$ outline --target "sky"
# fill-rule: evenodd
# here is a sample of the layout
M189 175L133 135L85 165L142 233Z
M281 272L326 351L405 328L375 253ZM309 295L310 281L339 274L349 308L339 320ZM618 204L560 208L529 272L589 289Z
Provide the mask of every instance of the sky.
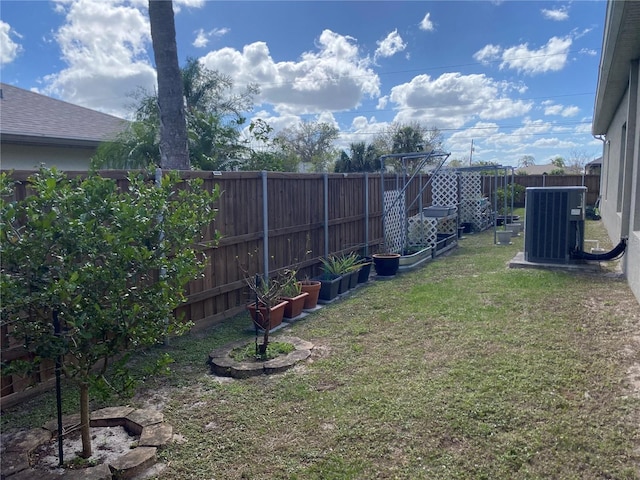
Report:
M423 127L440 129L444 137L444 149L456 160L517 165L523 156L532 156L537 164L546 164L559 155L566 160L581 156L593 159L601 155L602 143L590 134L606 10L606 1L389 1L228 1L174 0L176 36L180 66L189 58L198 58L206 67L229 75L239 91L252 82L261 88L247 119L263 119L277 131L298 124L301 120L327 122L340 129L338 147L347 151L351 142L369 142L392 123L419 122ZM127 119L132 113L132 94L139 88L154 92L156 79L146 0L58 0L52 1L2 0L0 7L0 77L3 82Z

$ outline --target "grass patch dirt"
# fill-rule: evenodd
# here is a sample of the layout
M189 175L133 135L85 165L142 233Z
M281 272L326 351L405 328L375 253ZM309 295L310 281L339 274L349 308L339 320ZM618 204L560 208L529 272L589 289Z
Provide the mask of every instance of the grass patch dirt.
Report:
M509 246L494 246L492 232L466 236L452 253L391 281L374 282L282 331L315 343L311 359L284 374L223 381L210 375L205 361L210 351L231 341L251 337L247 332L251 322L245 314L205 333L189 335L137 358L141 366L167 350L175 360L169 376L138 376L142 383L132 403L143 405L156 402L182 439L159 453L166 467L157 479L248 478L301 479L478 479L591 478L640 479L640 393L631 389L628 373L634 364L640 364L640 306L611 263L597 274L507 268L507 263L523 245L520 236ZM34 426L54 416L51 393L2 414L2 430ZM599 222L588 222L587 238L606 238ZM76 408L71 400L65 409Z

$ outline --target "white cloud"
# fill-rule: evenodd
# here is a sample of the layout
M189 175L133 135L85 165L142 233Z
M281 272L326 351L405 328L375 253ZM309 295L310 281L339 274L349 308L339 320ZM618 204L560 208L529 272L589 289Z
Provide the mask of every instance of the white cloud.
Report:
M14 31L9 24L0 20L0 64L7 64L12 62L22 51L22 46L14 41L11 37L13 35L19 38L22 37Z
M480 50L476 52L473 56L474 59L479 62L486 65L493 61L499 60L501 57L502 48L499 46L488 44Z
M576 115L580 112L580 108L576 106L569 106L564 108L561 114L564 117L572 117Z
M201 28L194 32L197 35L192 45L198 48L203 48L207 46L211 37L222 37L230 31L228 28L217 28L206 32Z
M193 43L193 46L197 48L203 48L207 46L209 40L208 37L202 28L194 32L196 33L196 37Z
M203 6L205 2L205 0L174 0L175 5L183 5L189 8L199 8Z
M476 142L478 138L486 138L499 132L499 127L497 123L491 122L476 122L475 124L463 130L454 133L447 139L447 147L451 150L453 158L460 157L466 157L467 159L470 152L470 145L472 140L474 140L474 155L482 153L483 148L482 144Z
M565 7L557 9L542 9L541 12L544 17L550 20L557 21L563 21L569 19L568 9Z
M576 28L573 28L571 32L570 36L576 40L590 33L593 29L594 28L585 28L581 31Z
M575 116L580 112L580 108L576 106L566 106L555 104L551 101L543 101L544 110L544 114L550 116L561 116L566 118Z
M552 37L543 47L536 49L530 49L527 43L503 49L499 46L488 44L473 55L475 60L486 65L491 62L501 60L500 69L508 68L516 70L522 73L533 75L550 71L558 71L563 69L567 62L569 51L573 41L571 37Z
M419 27L421 30L428 31L434 31L435 28L433 23L430 18L430 12L428 12L422 20Z
M261 95L255 101L274 104L277 111L281 114L304 114L321 112L346 110L357 107L364 96L375 97L380 94L380 80L370 67L370 59L361 56L354 38L337 34L329 30L324 30L317 41L317 51L303 53L298 61L289 61L277 62L272 58L267 45L263 41L247 45L240 51L230 48L224 48L209 53L200 59L206 67L230 75L234 80L235 87L240 88L249 83L258 83L261 88Z
M391 57L397 53L402 51L406 48L406 44L398 33L397 29L392 32L384 39L376 42L378 46L375 52L374 57L376 59L380 57Z
M554 104L556 105L550 105L545 107L544 112L545 115L560 115L562 111L563 107L560 105Z
M155 88L155 71L150 63L147 51L150 41L150 32L148 20L141 10L125 4L95 0L80 0L73 2L57 3L56 10L65 15L65 22L55 34L67 67L58 73L44 77L47 84L43 91L71 102L124 117L129 113L130 93L141 87L151 90ZM115 24L119 28L106 28Z
M532 106L531 102L508 98L507 93L521 88L507 82L498 82L481 74L464 75L456 72L442 74L439 78L432 78L428 75L418 75L409 82L392 88L390 98L397 106L398 113L395 120L404 123L419 121L424 124L441 128L459 128L473 119L490 120L504 119L525 114L531 110Z
M572 44L572 39L568 37L563 38L553 37L542 47L535 50L530 50L527 43L505 49L502 55L502 62L499 68L510 68L526 74L536 74L551 71L558 71L564 68L567 61L569 50Z
M590 56L594 56L598 55L598 51L593 49L583 48L578 52L581 54Z

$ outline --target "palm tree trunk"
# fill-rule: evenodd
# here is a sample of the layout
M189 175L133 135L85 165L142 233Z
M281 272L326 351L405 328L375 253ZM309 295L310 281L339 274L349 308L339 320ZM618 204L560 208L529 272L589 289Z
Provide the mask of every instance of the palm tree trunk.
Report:
M149 14L153 49L157 72L158 92L158 105L160 116L160 166L165 169L176 170L188 170L190 166L187 139L187 130L184 107L183 88L182 76L178 61L173 6L173 2L164 0L149 0Z

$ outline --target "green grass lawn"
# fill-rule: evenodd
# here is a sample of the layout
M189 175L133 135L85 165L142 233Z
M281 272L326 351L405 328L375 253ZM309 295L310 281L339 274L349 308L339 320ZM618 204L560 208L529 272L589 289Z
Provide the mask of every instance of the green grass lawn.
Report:
M631 393L625 372L640 356L631 335L639 336L640 308L623 279L611 274L616 266L608 264L602 274L582 274L532 269L509 269L506 264L522 247L522 236L509 246L494 246L492 231L466 236L452 253L391 281L374 282L283 331L315 343L312 359L281 375L222 381L208 373L207 354L215 348L244 336L251 338L247 314L205 333L189 335L144 355L145 360L167 351L176 359L169 376L148 376L133 399L111 401L115 404L158 405L181 439L159 454L167 466L158 479L362 479L385 478L416 479L640 479L640 394ZM2 430L37 425L54 416L53 392L2 414ZM587 238L605 238L600 222L588 222ZM66 395L65 410L76 409L75 397ZM142 378L145 370L140 364L137 375Z

